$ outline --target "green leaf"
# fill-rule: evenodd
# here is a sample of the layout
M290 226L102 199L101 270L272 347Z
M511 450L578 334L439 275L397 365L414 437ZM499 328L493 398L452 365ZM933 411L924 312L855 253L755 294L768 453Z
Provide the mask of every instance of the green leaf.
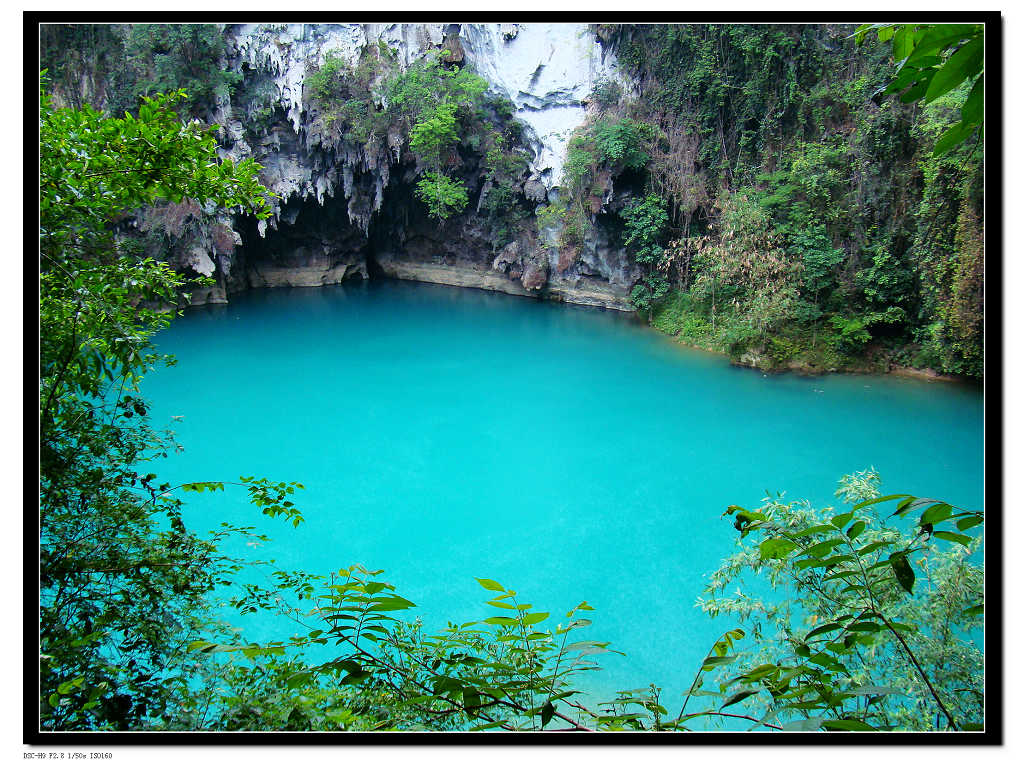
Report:
M841 529L854 517L854 511L843 513L833 517L831 521L832 526L837 529Z
M972 538L969 536L948 531L935 531L933 536L949 541L954 542L966 547L970 545Z
M496 581L485 578L477 578L476 580L486 589L493 591L505 592L505 588Z
M378 611L393 611L406 609L417 606L412 602L397 595L392 597L378 598L373 600L372 605L372 609Z
M979 77L975 83L964 105L961 110L962 121L966 124L977 124L982 121L984 114L984 77Z
M738 691L732 695L722 704L721 708L723 709L741 701L758 693L759 689L755 688L751 688Z
M915 67L906 66L902 68L894 79L887 85L881 87L874 92L876 96L880 94L888 95L900 92L915 82L930 82L931 77L934 75L935 70L922 71Z
M942 503L932 506L922 514L919 525L931 524L935 524L949 518L952 514L952 509L950 505L946 503Z
M85 678L83 675L72 680L63 683L58 686L58 692L62 695L68 693L73 689L82 686Z
M933 157L938 157L943 155L967 139L973 133L976 126L966 124L961 122L954 125L941 136L936 142L933 152Z
M971 515L958 520L957 526L962 532L983 523L983 517L976 515Z
M554 715L555 709L550 700L548 700L544 705L541 711L541 723L542 727L547 725Z
M984 38L976 38L963 45L947 60L933 77L924 99L925 103L930 103L959 85L966 79L979 73L983 64L984 54Z
M817 627L813 629L805 636L804 640L805 642L815 636L841 628L842 624L835 622L830 622Z
M815 526L809 527L793 534L793 537L804 537L824 532L829 532L833 529L831 525L817 525Z
M855 731L876 731L876 728L862 721L850 719L834 719L832 720L825 720L822 724L826 730Z
M976 35L980 29L977 25L965 24L940 24L929 29L914 47L913 54L909 57L908 64L914 64L922 59L935 54L965 39Z
M798 556L820 557L828 553L834 548L846 542L840 538L834 538L832 539L814 544L802 550Z
M817 558L813 557L797 561L792 564L796 569L801 570L812 567L818 567L823 564L822 560Z
M883 627L876 623L868 621L860 621L850 624L847 628L851 631L860 631L874 633L881 631Z
M892 554L889 559L890 565L897 580L900 585L908 594L912 594L915 577L913 570L904 554Z
M864 501L859 503L853 507L854 511L873 505L884 502L897 499L906 499L911 497L904 494L897 494L893 495L888 495Z
M484 619L485 620L482 622L493 625L506 626L514 626L518 625L518 621L515 619L502 616L494 616Z
M891 544L886 541L876 541L866 545L858 550L858 555L863 556L876 550Z
M921 98L926 92L930 84L931 77L921 79L900 96L900 101L905 104L913 103Z
M702 665L702 670L708 670L731 663L735 660L737 656L723 656L711 655L705 659Z
M908 58L913 49L913 30L912 25L902 25L895 33L892 39L892 45L893 57L896 62L900 62Z
M859 520L850 527L847 532L847 537L853 540L866 528L866 522L862 520Z
M549 613L544 612L542 613L529 613L522 618L522 623L525 625L533 625L541 622L549 617Z
M797 548L797 544L784 538L772 538L764 541L759 545L760 554L762 559L785 559L789 553Z

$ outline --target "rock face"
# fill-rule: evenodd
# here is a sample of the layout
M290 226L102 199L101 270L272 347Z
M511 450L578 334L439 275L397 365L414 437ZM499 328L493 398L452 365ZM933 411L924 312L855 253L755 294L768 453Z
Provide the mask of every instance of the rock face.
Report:
M586 100L599 80L621 80L612 59L583 24L247 24L226 26L227 68L242 74L246 85L240 96L218 102L213 118L222 127L222 153L231 158L253 157L262 165L261 180L275 195L272 218L262 223L237 217L230 228L240 247L224 254L204 242L182 244L176 262L185 272L215 277L217 288L193 292L193 302L220 302L231 292L259 286L316 286L377 273L394 277L503 291L509 293L630 310L629 291L639 271L600 229L576 253L561 252L552 231L538 232L533 217L513 233L513 241L495 254L475 211L455 217L441 226L427 219L410 192L416 174L402 163L402 136L390 135L375 148L330 145L314 133L303 100L303 80L332 53L355 65L364 46L387 43L403 69L433 50L447 50L446 60L469 66L488 81L492 92L508 97L524 127L524 139L531 153L528 176L521 190L524 200L540 205L556 195L570 135L586 118ZM487 193L471 173L471 210L477 206L473 193Z
M533 23L529 24L464 24L461 33L468 62L499 92L508 97L516 107L516 116L529 127L535 158L531 166L532 177L541 180L547 190L558 184L571 133L585 120L585 103L595 84L602 80L621 80L610 56L602 56L601 46L583 24Z

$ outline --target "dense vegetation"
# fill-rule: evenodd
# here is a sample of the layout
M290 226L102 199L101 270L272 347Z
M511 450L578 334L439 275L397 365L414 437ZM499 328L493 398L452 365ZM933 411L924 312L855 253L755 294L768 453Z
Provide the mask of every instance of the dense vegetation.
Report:
M858 49L849 26L603 25L596 32L640 85L641 98L627 98L615 84L600 83L592 97L592 116L570 143L563 184L568 193L563 210L546 212L549 220L563 219L562 245L573 249L602 213L615 213L624 231L623 241L645 273L632 292L635 305L660 329L691 343L726 352L760 366L826 370L897 363L977 377L983 374L983 155L979 132L981 95L980 26L964 25L926 26L899 33L896 65L911 60L895 75L888 48L869 37ZM628 193L613 197L616 184ZM891 24L881 38L893 38Z
M311 119L309 130L323 145L357 147L370 156L385 155L385 162L393 161L386 153L406 154L414 161L418 177L414 192L431 217L441 222L465 210L470 200L469 178L480 181L479 210L486 218L494 250L510 242L512 226L528 216L521 191L528 164L519 143L521 126L512 119L512 105L504 98L486 96L487 82L458 63L450 49L435 50L401 72L395 52L382 42L362 49L357 66L349 67L339 55L329 51L322 66L305 79L305 92Z
M708 584L703 610L742 622L711 646L684 701L666 700L654 684L594 706L579 689L608 644L569 636L588 624L586 601L557 621L498 582L478 579L489 595L487 616L433 633L400 615L416 606L373 572L355 565L325 576L270 569L269 581L254 581L248 563L221 553L225 538L253 536L252 528L225 526L205 537L184 526L179 492L225 492L237 484L260 513L299 525L305 520L293 501L301 484L246 477L169 487L147 470L147 461L175 447L173 436L154 431L137 388L142 374L163 361L149 343L185 286L182 278L117 234L118 222L139 207L158 203L268 214L256 163L218 160L213 129L182 120L194 109L180 92L140 100L129 116L105 116L89 107L57 108L44 91L40 102L40 729L49 730L705 729L730 718L754 729L978 729L984 722L984 662L975 645L983 615L982 512L909 496L879 496L879 477L870 471L844 477L837 494L844 512L769 499L757 511L728 507L740 544ZM970 143L931 160L920 149L951 129L953 100L916 115L889 101L868 109L865 94L888 76L878 51L862 65L841 37L816 29L666 28L603 31L651 90L646 105L624 104L610 85L599 94L602 110L570 147L568 207L546 211L570 242L598 214L615 178L638 191L619 209L623 241L646 271L635 297L660 327L734 350L762 348L767 355L857 355L871 342L938 356L943 369L975 372L971 333L981 328L971 291L980 287L980 156ZM371 144L397 125L418 160L420 200L440 219L466 205L457 144L482 157L492 193L513 195L521 161L473 75L433 59L398 74L380 48L360 74L330 58L307 84L325 142ZM256 645L229 627L224 598L234 612L275 611L295 619L295 635ZM822 41L835 43L860 85L822 85L809 97L800 78L838 72ZM788 587L774 603L725 596L725 588L746 576ZM151 93L169 64L156 46L174 38L153 32L138 69L154 81L128 90ZM705 65L697 69L663 67L653 47ZM217 53L216 43L193 29L195 62ZM940 234L922 230L923 212L956 225ZM386 93L389 107L365 101L365 93ZM756 66L755 50L781 53Z
M594 226L603 227L632 255L641 273L631 292L634 304L657 328L693 344L718 350L764 368L877 369L899 364L980 378L984 369L984 172L982 139L983 43L979 25L876 25L854 38L852 26L658 25L599 25L593 30L640 86L640 98L612 82L599 82L591 96L588 120L570 142L558 200L534 210L533 229L559 232L558 270L574 266ZM304 82L308 142L346 154L361 153L368 168L400 162L414 164L413 195L439 225L459 213L483 218L495 253L531 224L531 206L523 191L528 159L509 102L486 95L486 83L465 66L457 36L404 71L386 44L366 46L353 66L331 51ZM184 88L179 110L208 121L228 99L246 113L245 128L257 135L280 117L264 77L223 67L224 41L217 25L146 25L44 26L41 50L60 92L74 104L85 97L114 115L137 109L141 95ZM157 259L192 228L211 232L218 222L199 211L173 207L150 214L139 235L145 252Z

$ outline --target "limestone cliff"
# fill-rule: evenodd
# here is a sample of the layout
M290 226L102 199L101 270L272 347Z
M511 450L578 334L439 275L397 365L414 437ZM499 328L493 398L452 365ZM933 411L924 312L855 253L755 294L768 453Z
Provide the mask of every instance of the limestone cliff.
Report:
M208 232L199 231L176 248L178 264L188 272L215 276L217 287L194 292L194 302L226 301L229 293L251 287L325 285L375 272L399 278L468 286L629 310L628 291L638 275L636 267L600 226L571 254L560 252L555 228L540 229L533 215L519 223L499 252L488 242L477 210L489 189L469 160L463 171L469 183L470 203L465 212L440 225L423 215L421 204L410 193L415 176L400 135L390 134L375 146L331 145L316 133L302 87L308 76L322 66L329 52L354 66L365 47L386 43L403 69L432 51L442 50L486 79L491 92L509 99L522 126L522 141L528 151L528 170L518 189L524 204L535 208L557 197L569 136L586 118L587 100L596 82L619 79L614 62L583 24L246 24L225 27L225 68L239 74L244 85L212 106L211 121L220 125L223 155L235 158L254 157L263 167L261 180L275 194L273 218L260 223L237 216L230 224L232 247L218 247Z

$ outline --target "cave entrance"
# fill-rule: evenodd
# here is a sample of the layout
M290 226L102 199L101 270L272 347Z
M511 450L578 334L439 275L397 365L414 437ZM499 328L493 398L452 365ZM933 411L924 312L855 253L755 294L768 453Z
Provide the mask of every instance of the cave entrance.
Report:
M350 279L369 277L368 263L369 241L360 228L349 221L347 202L342 196L327 198L322 206L314 200L290 198L283 206L276 227L268 225L264 237L259 234L259 221L253 216L240 216L235 223L242 238L228 284L229 290L236 291L257 287L309 287L341 283Z

